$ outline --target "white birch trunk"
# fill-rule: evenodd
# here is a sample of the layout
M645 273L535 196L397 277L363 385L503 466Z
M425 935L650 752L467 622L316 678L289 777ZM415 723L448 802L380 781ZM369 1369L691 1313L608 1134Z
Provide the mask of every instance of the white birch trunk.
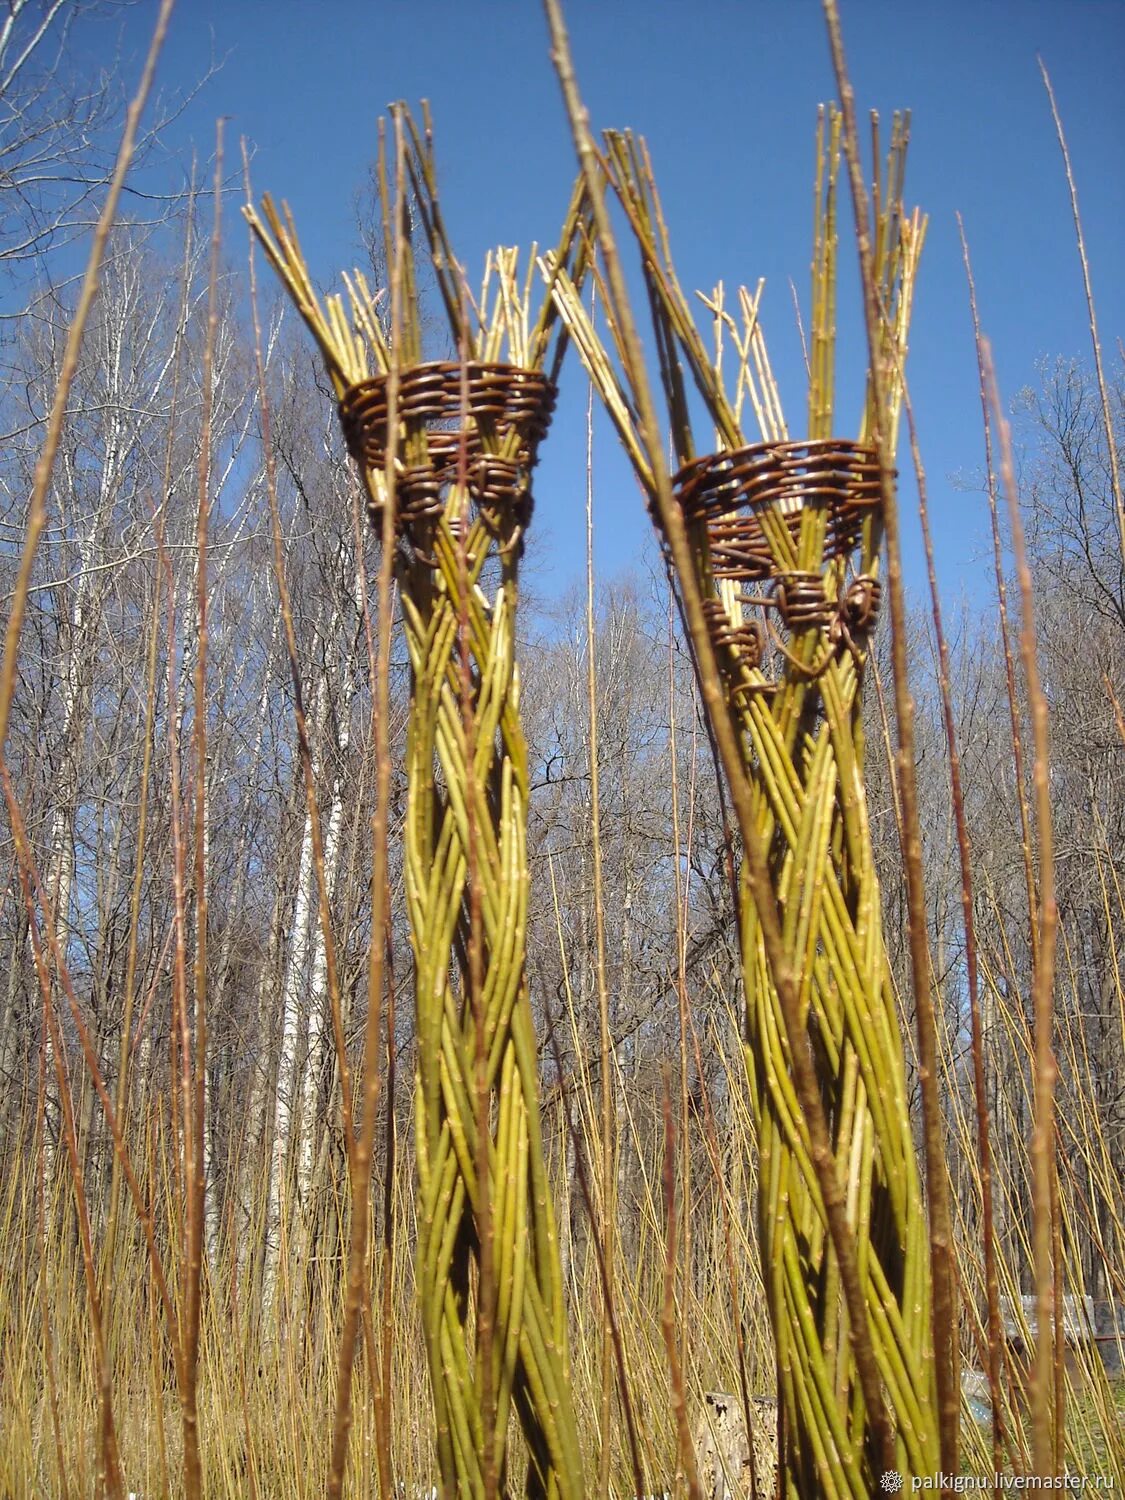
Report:
M63 673L60 768L55 786L49 845L47 889L54 915L58 949L65 959L70 930L70 916L75 877L74 821L77 814L79 745L85 721L87 665L92 649L88 638L97 615L90 609L92 589L91 580L101 522L110 503L120 444L121 421L115 412L110 416L105 463L102 473L97 510L78 539L79 565L67 629L68 635ZM61 1119L52 1042L44 1024L46 1129L45 1139L48 1167L52 1165L55 1142L59 1139ZM47 953L48 983L55 986L55 964ZM42 930L42 942L48 942L47 932Z
M324 1071L327 1040L326 1015L328 1007L326 942L322 925L317 921L314 946L308 1031L307 1061L303 1080L299 1146L296 1180L300 1202L305 1203L312 1188L313 1168L317 1155L319 1130L318 1105L319 1084ZM350 741L350 719L355 688L354 655L349 651L345 661L337 711L338 734L337 747L337 768L334 776L330 812L324 843L325 880L330 906L335 887L339 862L344 810L344 786L343 763Z
M264 1328L270 1329L274 1321L283 1218L290 1183L289 1170L294 1129L301 1089L300 1052L302 1025L302 995L306 993L305 978L310 937L310 924L317 905L316 873L313 856L312 820L306 808L304 820L295 903L291 925L282 990L282 1032L270 1151L270 1175L266 1222L262 1298ZM318 684L311 731L314 781L317 767L316 747L321 743L328 710L328 681L326 673Z
M270 669L280 632L280 617L275 621L263 671L263 685L258 701L253 748L246 763L251 772L238 821L239 832L234 861L235 881L216 971L216 982L213 1000L216 1014L220 1015L225 998L232 945L236 922L242 911L247 874L247 857L252 806L254 795L253 773L260 764L268 713L271 682ZM213 1103L209 1077L206 1084L207 1092L205 1161L209 1188L205 1211L206 1241L208 1253L213 1263L218 1254L221 1225L219 1201L210 1172L212 1163ZM205 832L210 833L209 815ZM276 943L271 931L270 944ZM250 1119L261 1117L251 1112ZM210 798L206 807L209 814Z

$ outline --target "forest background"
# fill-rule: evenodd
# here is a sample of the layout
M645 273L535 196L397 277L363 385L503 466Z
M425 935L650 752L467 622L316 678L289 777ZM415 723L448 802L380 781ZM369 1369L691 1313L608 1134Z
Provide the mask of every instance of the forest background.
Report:
M210 443L209 481L207 1249L215 1287L204 1325L205 1390L220 1411L236 1373L243 1402L234 1433L212 1423L207 1460L237 1491L235 1450L267 1494L269 1472L319 1474L329 1396L344 1175L319 878L327 895L348 1047L358 1048L367 1018L372 717L361 577L373 576L375 543L354 528L356 490L313 351L271 287L263 289L268 387L285 556L324 848L318 872L297 747L293 681L278 613L233 136L248 137L254 183L292 201L315 274L371 260L374 118L391 97L432 97L447 216L470 268L492 242L553 235L574 170L536 8L388 7L377 27L364 8L194 4L177 11L80 357L27 612L5 757L66 959L49 977L61 1009L64 971L110 1094L127 1078L130 1139L175 1218L169 1074L175 890L174 784L190 785L198 615L196 534L201 445ZM908 369L930 486L973 856L1005 1290L1028 1291L1029 858L1012 734L1024 720L1025 690L1011 691L996 598L1012 571L1004 523L995 560L972 329L955 210L961 210L1014 430L1050 727L1061 933L1057 1003L1068 1276L1108 1320L1125 1300L1125 1001L1117 958L1125 864L1125 567L1065 174L1035 52L1049 65L1077 172L1119 451L1122 437L1124 292L1111 272L1125 219L1120 159L1125 22L1119 5L898 8L869 2L847 18L861 101L916 109L907 196L931 214ZM539 474L522 623L523 716L532 752L530 968L580 1379L600 1386L596 1226L606 1184L579 1191L584 1145L593 1141L599 1071L597 897L603 907L618 1148L613 1236L627 1363L638 1389L662 1390L664 1088L683 1104L677 1181L683 1198L677 1310L690 1392L736 1387L739 1330L756 1390L772 1383L751 1228L754 1168L738 1049L737 955L724 818L687 655L632 477L597 415L587 444L587 383L573 360ZM712 5L682 14L573 6L574 48L596 122L633 125L649 137L686 286L768 279L764 311L783 394L804 381L794 304L807 296L814 105L833 88L818 14ZM14 4L0 34L0 594L12 598L32 483L86 251L155 9L147 4ZM1 1491L65 1467L80 1494L95 1466L91 1338L29 914L8 827L0 840L0 1232L4 1277ZM941 1005L943 1089L971 1307L978 1214L959 870L921 547L911 526L906 560L916 608L913 659L929 924ZM105 1232L125 1194L72 1015L62 1031L85 1192L111 1283L133 1289L110 1323L123 1450L145 1493L176 1461L175 1393L144 1319L158 1317L140 1232ZM388 1256L403 1329L411 1316L410 962L392 825L393 1008L376 1197L404 1252ZM913 1036L888 722L872 690L870 792L892 964ZM392 1347L400 1398L416 1418L395 1430L397 1473L425 1476L424 1373L414 1340ZM225 222L210 380L204 382L215 116L229 115ZM862 392L862 319L844 254L840 387ZM654 1401L645 1459L656 1481L676 1467L671 1413ZM595 892L589 747L591 659L600 751L600 890ZM393 745L400 765L407 668L400 642L392 659ZM593 628L584 591L587 470L594 476Z

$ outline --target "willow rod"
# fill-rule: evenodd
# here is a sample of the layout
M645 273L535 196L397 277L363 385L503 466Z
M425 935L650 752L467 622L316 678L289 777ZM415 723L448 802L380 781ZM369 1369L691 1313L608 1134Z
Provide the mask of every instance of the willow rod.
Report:
M485 1500L510 1492L508 1422L517 1416L528 1455L527 1494L537 1500L580 1500L583 1491L556 1231L541 1134L537 1050L526 974L528 754L520 719L516 627L523 539L531 514L530 474L553 404L553 381L565 344L550 287L532 313L534 247L522 280L517 251L504 247L489 253L479 298L474 298L453 252L440 208L431 124L395 106L396 160L392 190L382 148L377 171L387 264L393 268L390 329L384 328L381 294L358 272L345 280L346 296L316 296L290 215L267 200L246 215L321 350L340 403L344 432L363 477L371 519L383 533L383 567L393 567L412 672L406 750L405 888L414 959L416 1042L415 1115L419 1183L417 1277L432 1394L438 1467L443 1493ZM418 224L442 292L454 360L426 361L412 226ZM590 237L582 190L576 186L553 257L560 274L581 283ZM355 1172L349 1302L357 1265L355 1220L366 1215L367 1177ZM339 1403L333 1476L341 1475ZM341 1380L351 1351L341 1346ZM364 1134L375 1112L367 1101Z
M708 356L670 262L669 240L644 143L611 131L597 147L578 98L557 0L548 0L555 58L598 223L603 271L595 270L615 357L563 277L556 279L556 300L645 488L676 583L709 721L742 835L739 907L746 1011L745 1050L761 1153L760 1236L779 1380L783 1491L787 1496L862 1495L891 1467L925 1474L938 1468L926 1221L912 1144L903 1050L885 956L864 790L860 684L879 595L877 576L882 525L873 434L897 429L902 388L870 378L860 442L838 448L831 436L835 302L835 187L844 120L835 112L823 118L819 140L809 403L810 445L791 445L757 321L758 295L740 294L741 330L726 311L720 287L707 303L719 335L728 330L740 361L734 400L723 389L720 346ZM875 254L886 310L875 358L904 347L924 220L902 215L900 186L908 130L897 119L876 224ZM674 492L604 196L611 188L638 245L679 474ZM743 476L805 472L823 475L810 503L781 484L781 499L751 503L747 521L732 509ZM824 497L839 483L856 454L866 476L860 509L830 513ZM691 377L714 425L719 454L698 459L685 377ZM750 447L737 416L748 395L767 443ZM765 601L736 580L775 580ZM688 510L689 485L705 508Z
M909 943L918 1040L920 1089L922 1098L926 1174L930 1211L930 1243L936 1368L940 1421L942 1472L958 1473L960 1396L957 1305L949 1178L944 1149L944 1125L938 1092L936 1019L933 1001L933 977L927 930L913 722L914 707L907 674L906 649L907 632L893 444L881 421L887 376L881 344L887 313L880 305L869 233L870 215L860 160L853 91L848 73L836 0L823 0L831 51L840 95L844 126L844 147L850 178L870 364L875 447L878 454L883 523L887 544L887 576L892 628L892 670L899 744L896 765L905 834L903 860L907 886Z

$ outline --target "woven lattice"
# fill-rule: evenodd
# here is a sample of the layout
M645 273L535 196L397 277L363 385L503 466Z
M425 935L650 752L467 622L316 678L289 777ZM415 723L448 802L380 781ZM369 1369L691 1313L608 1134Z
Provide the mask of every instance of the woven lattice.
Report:
M429 362L402 371L397 391L396 513L403 528L442 513L450 488L462 482L476 505L492 514L511 508L522 525L530 519L531 499L530 479L540 441L546 434L555 400L555 388L541 372L498 363ZM348 388L340 402L340 416L349 451L368 475L378 476L385 468L389 438L389 377L380 374ZM381 509L381 487L368 484L373 521Z
M792 636L817 629L837 641L868 633L876 624L880 586L874 578L856 581L839 595L837 579L824 572L848 560L860 544L864 520L880 505L879 470L874 448L842 438L799 442L767 442L693 459L675 475L674 490L689 526L706 537L710 579L717 585L763 584L770 586L753 601L760 607L776 609L781 624ZM729 599L709 596L703 604L709 631L717 649L736 664L734 692L759 691L774 686L760 677L766 634L757 621L744 619L742 605L733 619ZM802 529L810 511L816 521L815 569L793 566L802 549ZM829 658L823 652L810 671L817 675Z
M763 512L771 508L789 533L795 551L803 510L811 507L825 511L826 533L824 553L826 559L849 555L858 544L864 519L879 502L879 468L873 447L841 438L816 441L760 443L691 460L675 477L674 488L688 521L705 520L714 578L753 582L771 578L779 568L775 550L763 528Z

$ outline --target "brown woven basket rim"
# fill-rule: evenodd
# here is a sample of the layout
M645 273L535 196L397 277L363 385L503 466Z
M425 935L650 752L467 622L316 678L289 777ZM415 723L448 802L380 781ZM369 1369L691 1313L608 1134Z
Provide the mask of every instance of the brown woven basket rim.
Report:
M439 464L448 461L452 447L467 439L469 454L475 456L481 451L485 428L501 437L517 436L520 462L527 467L534 466L538 446L549 428L557 396L555 384L543 371L497 361L442 361L405 365L398 374L397 403L399 420L428 432L430 444L437 444ZM339 415L350 453L368 466L380 464L388 444L391 373L378 373L348 387L339 400Z
M854 438L832 437L830 438L765 440L731 449L723 449L691 459L678 470L672 479L673 489L683 501L706 476L748 462L778 460L788 456L817 458L835 453L848 460L862 459L878 465L878 450L875 444Z
M553 400L557 397L557 385L541 370L501 361L458 360L431 360L417 362L401 366L398 373L400 386L424 375L443 374L460 374L463 369L472 375L503 377L506 381L516 377L521 383L541 386L545 394ZM348 386L339 402L342 409L359 396L386 388L390 380L390 372L380 372Z

